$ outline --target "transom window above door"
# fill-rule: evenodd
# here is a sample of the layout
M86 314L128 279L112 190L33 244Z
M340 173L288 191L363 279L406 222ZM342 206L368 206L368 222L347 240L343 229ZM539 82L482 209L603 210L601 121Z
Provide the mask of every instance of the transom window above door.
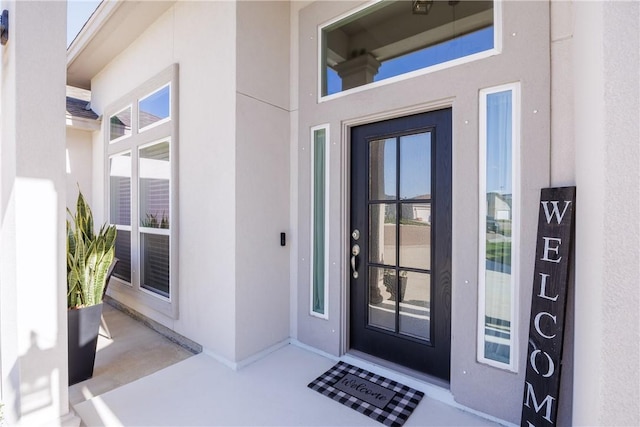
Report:
M320 29L321 51L321 73L320 92L322 97L414 72L421 73L439 64L455 65L452 61L461 59L474 60L477 54L495 52L498 43L495 29L497 4L492 1L439 1L429 0L417 1L398 0L379 2L326 25Z

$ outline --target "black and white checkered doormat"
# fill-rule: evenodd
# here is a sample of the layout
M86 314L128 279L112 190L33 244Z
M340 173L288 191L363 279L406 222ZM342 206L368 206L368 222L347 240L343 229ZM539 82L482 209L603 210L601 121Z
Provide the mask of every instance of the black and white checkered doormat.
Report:
M402 426L409 417L424 395L424 393L340 361L333 367L309 384L308 387L361 413L385 425L394 427Z

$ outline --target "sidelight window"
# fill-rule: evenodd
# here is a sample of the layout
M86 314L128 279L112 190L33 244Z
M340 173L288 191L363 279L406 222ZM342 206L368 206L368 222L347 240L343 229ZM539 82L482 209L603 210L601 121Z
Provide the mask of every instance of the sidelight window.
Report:
M311 314L323 318L328 318L327 304L328 300L328 237L327 215L329 206L328 199L328 173L329 135L328 137L329 127L327 125L313 128L311 137L312 147L311 151L312 159L312 237L311 258L312 262L311 287Z
M489 365L505 368L513 371L517 371L516 339L518 327L517 322L518 280L518 251L520 206L519 179L519 131L519 83L484 90L480 91L480 150L479 261L478 360Z

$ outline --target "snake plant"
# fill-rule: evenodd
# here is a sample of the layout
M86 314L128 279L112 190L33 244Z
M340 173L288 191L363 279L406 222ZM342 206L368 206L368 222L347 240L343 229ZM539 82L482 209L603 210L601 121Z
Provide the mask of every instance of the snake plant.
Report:
M79 192L75 216L68 208L67 210L73 221L73 224L67 219L67 298L68 308L77 308L95 305L102 302L103 292L106 282L108 269L115 256L115 248L116 230L115 226L104 224L96 235L95 234L92 213L81 192Z

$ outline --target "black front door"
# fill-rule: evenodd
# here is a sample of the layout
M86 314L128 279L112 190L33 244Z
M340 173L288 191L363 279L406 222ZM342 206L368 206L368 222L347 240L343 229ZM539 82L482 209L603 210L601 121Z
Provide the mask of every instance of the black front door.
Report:
M352 348L401 365L448 380L450 375L451 251L451 109L445 109L352 128L351 135L351 220L350 344Z

